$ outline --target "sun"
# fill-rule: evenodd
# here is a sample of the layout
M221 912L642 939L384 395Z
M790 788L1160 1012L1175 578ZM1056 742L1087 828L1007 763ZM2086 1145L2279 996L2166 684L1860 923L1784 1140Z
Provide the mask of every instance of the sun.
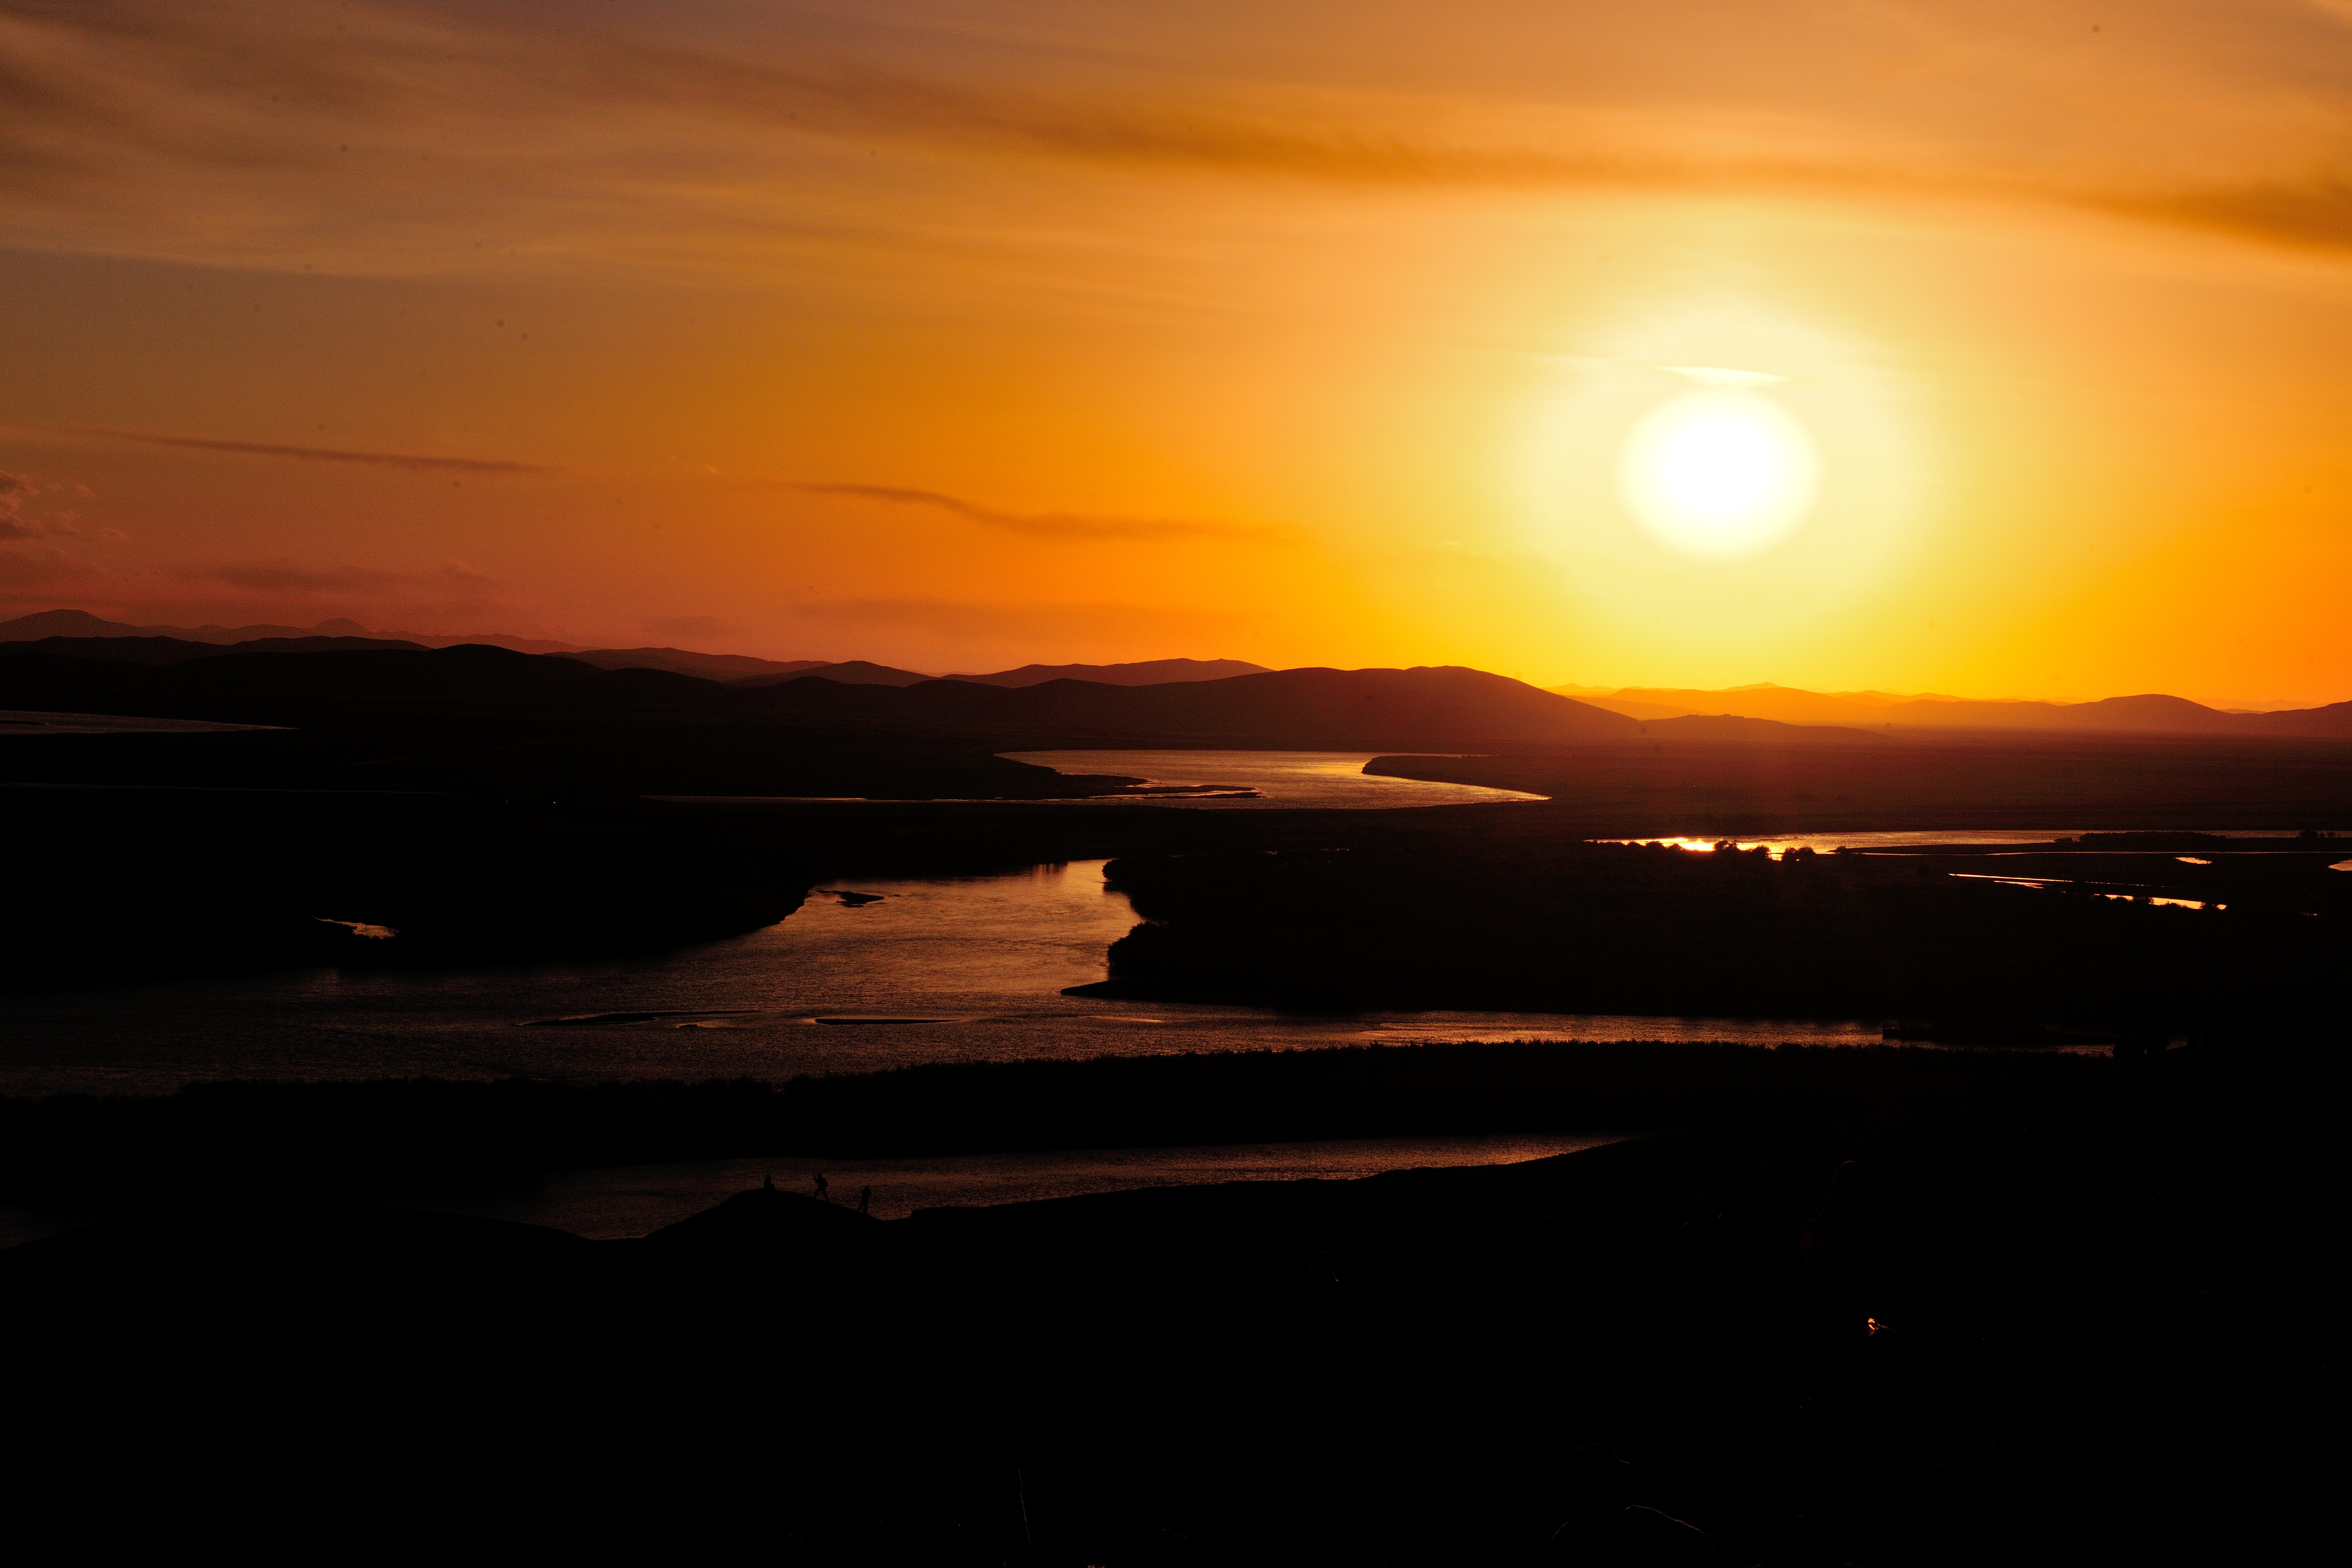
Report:
M1677 369L1701 385L1656 405L1633 426L1621 451L1620 490L1635 517L1659 542L1685 555L1725 562L1756 555L1793 532L1812 510L1822 475L1821 457L1806 427L1780 403L1751 387L1778 378L1728 372Z

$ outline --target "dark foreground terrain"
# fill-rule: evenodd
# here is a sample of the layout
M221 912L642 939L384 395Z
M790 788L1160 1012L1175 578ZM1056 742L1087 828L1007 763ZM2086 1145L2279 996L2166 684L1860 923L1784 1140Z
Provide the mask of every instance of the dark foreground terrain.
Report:
M2340 1040L2179 1048L2156 1058L1601 1047L1597 1055L1338 1053L1134 1065L830 1080L807 1096L805 1133L863 1142L965 1097L1031 1100L1074 1138L1175 1100L1181 1120L1245 1087L1297 1111L1489 1115L1514 1082L1521 1118L1648 1113L1650 1137L1529 1165L1125 1194L876 1222L793 1194L753 1192L641 1242L588 1243L551 1231L336 1202L296 1211L242 1199L230 1159L194 1160L178 1187L158 1176L144 1214L0 1253L0 1306L17 1352L6 1429L14 1495L116 1551L204 1540L251 1553L403 1555L449 1549L856 1563L1540 1563L1565 1520L1576 1561L1731 1563L2271 1561L2330 1524L2335 1488L2325 1420L2341 1395L2326 1279L2342 1178ZM287 1089L157 1113L253 1142L382 1120ZM1645 1522L1672 1539L1644 1557L1609 1547ZM1689 1521L1704 1542L1618 1510L1628 1500Z

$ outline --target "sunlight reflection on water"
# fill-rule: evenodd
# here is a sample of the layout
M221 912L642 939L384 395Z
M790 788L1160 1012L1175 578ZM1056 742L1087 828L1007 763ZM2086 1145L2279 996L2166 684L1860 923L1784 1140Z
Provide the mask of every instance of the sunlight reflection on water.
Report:
M1156 785L1236 786L1256 790L1260 798L1174 798L1146 801L1150 804L1200 809L1334 808L1353 809L1540 800L1542 796L1483 786L1366 774L1362 769L1375 755L1404 753L1234 751L1135 750L1030 751L1005 754L1013 760L1048 767L1064 773L1140 776Z
M1777 859L1798 847L1809 847L1818 854L1831 854L1842 847L1870 853L1896 853L1930 847L2046 847L2062 838L2079 838L2086 830L2068 828L1822 832L1739 837L1730 841L1743 853L1767 847ZM1712 853L1721 840L1706 837L1605 838L1595 842L1623 844L1656 843L1689 851ZM2215 837L2284 839L2275 829L2196 829ZM2095 849L2069 848L2068 854L2149 854L2162 851L2104 847ZM2201 866L2210 862L2184 856L2174 858ZM2352 868L2352 860L2332 868Z
M11 1093L168 1091L193 1079L545 1076L575 1079L760 1077L885 1068L931 1061L1060 1058L1439 1039L1651 1039L1874 1044L1879 1021L1763 1020L1482 1012L1297 1014L1261 1008L1064 997L1061 989L1105 978L1107 948L1136 921L1126 898L1106 888L1098 860L986 878L842 879L777 926L677 952L609 963L425 973L354 969L0 995L0 1089ZM570 1026L521 1026L600 1015L619 1016ZM859 906L840 901L839 891L881 895Z
M901 1218L919 1208L1010 1204L1141 1188L1232 1182L1353 1179L1408 1168L1516 1163L1575 1152L1616 1141L1604 1135L1509 1134L1475 1137L1376 1139L1291 1143L1092 1150L939 1157L827 1161L796 1156L701 1162L568 1173L457 1203L434 1202L428 1207L548 1226L600 1239L640 1236L708 1208L772 1176L780 1187L808 1193L818 1172L826 1175L832 1200L855 1208L862 1188L872 1188L872 1213L884 1219Z
M901 1219L917 1209L1021 1203L1152 1187L1240 1182L1356 1179L1396 1170L1504 1164L1549 1158L1619 1141L1617 1136L1529 1133L1223 1145L1080 1150L954 1156L824 1160L797 1156L729 1159L566 1172L458 1196L441 1192L389 1200L390 1205L551 1226L595 1239L633 1238L688 1217L771 1178L782 1189L809 1193L818 1172L827 1175L832 1200L856 1208L863 1187L872 1189L871 1213L882 1219ZM103 1212L47 1211L0 1205L0 1249L107 1218Z

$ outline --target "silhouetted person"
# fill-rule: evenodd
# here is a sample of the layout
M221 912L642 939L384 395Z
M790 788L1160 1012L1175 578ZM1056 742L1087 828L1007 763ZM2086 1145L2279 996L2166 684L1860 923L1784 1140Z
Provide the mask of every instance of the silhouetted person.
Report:
M1592 1443L1579 1447L1569 1460L1567 1484L1569 1513L1549 1540L1549 1561L1565 1568L1613 1568L1617 1565L1667 1568L1704 1568L1714 1562L1714 1543L1705 1532L1660 1510L1629 1501L1633 1468L1605 1444Z
M856 1213L867 1215L870 1212L870 1205L873 1190L870 1185L864 1185L861 1189Z
M772 1173L767 1173L763 1179L763 1190L772 1192L775 1190Z
M829 1201L827 1179L823 1173L817 1173L814 1177L814 1196L821 1201Z

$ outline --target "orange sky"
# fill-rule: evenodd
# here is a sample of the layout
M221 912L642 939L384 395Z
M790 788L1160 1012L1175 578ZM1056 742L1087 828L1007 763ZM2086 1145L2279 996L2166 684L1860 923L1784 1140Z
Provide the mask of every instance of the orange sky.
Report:
M0 2L0 613L72 605L144 622L320 620L963 668L1190 655L1284 664L1468 663L1549 684L1790 685L2075 699L2143 690L2266 706L2352 698L2352 641L2338 630L2352 539L2352 0L2084 5L1857 0L1497 4L483 4ZM1819 505L1782 543L1733 563L1678 557L1634 524L1614 479L1627 429L1675 388L1674 364L1764 372L1821 450Z

